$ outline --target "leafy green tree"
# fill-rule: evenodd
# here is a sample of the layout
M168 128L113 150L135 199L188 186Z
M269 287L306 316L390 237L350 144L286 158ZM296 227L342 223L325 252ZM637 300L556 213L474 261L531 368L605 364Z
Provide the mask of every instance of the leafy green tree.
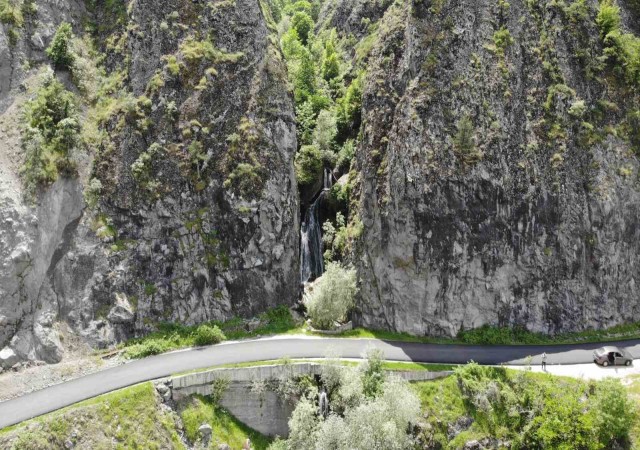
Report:
M314 111L311 101L306 101L299 106L296 110L297 130L298 140L299 144L303 146L312 144L313 140L313 132L317 115Z
M595 421L600 437L600 442L604 444L607 448L614 448L616 443L620 444L626 442L637 417L637 409L635 404L629 397L624 387L618 380L612 379L605 379L597 383L593 399L592 409L595 413Z
M70 174L75 170L70 158L71 152L77 146L80 127L79 122L75 96L65 88L52 74L48 74L33 99L26 103L24 110L25 126L22 133L25 152L25 160L22 170L27 185L31 188L54 181L60 173Z
M384 382L383 361L383 352L378 349L370 349L366 355L366 362L360 367L363 373L362 376L363 392L366 397L373 398L377 397L382 391L382 387Z
M340 67L339 62L338 55L332 42L328 41L325 46L322 68L321 72L324 79L329 82L333 79L338 77L340 73Z
M363 92L363 84L365 73L361 72L352 82L349 86L344 96L338 100L337 117L337 121L339 132L339 137L345 139L348 137L353 137L354 133L357 133L360 127L361 119L362 100Z
M62 68L71 69L74 61L75 57L71 49L71 41L73 38L73 33L70 23L63 22L58 28L54 36L50 46L45 51L56 67Z
M302 44L298 35L297 31L293 28L291 28L282 36L281 41L281 46L284 56L287 61L298 60L303 57L306 50Z
M334 150L335 140L337 133L337 128L335 114L328 110L322 110L317 117L316 124L313 136L313 144L322 152L323 158L329 165L333 165L335 158Z
M301 41L304 45L308 44L310 35L312 32L314 25L314 21L307 13L299 11L294 14L291 20L291 24L292 28L296 31Z
M316 146L312 145L304 145L296 155L295 160L296 177L299 184L302 185L311 185L321 177L323 168L322 154Z
M298 71L295 76L295 99L298 104L302 103L315 93L316 89L316 70L314 62L309 52L305 51L300 59L300 65Z
M288 440L288 449L314 449L319 424L316 407L308 398L303 398L298 403L289 421L289 426L290 432Z
M316 283L310 299L307 305L309 316L314 326L319 328L328 330L334 327L335 322L344 321L349 311L354 307L357 290L356 273L354 269L342 267L339 263L331 263L327 265L326 272Z

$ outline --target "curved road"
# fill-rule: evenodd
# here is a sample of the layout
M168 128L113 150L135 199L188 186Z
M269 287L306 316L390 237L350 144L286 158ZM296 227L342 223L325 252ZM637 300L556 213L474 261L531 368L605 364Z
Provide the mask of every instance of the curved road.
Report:
M429 344L383 341L371 339L347 339L284 337L225 343L215 346L185 350L151 357L135 361L60 384L0 403L0 429L108 392L142 382L169 376L176 373L219 365L265 360L276 360L284 357L295 358L322 358L330 351L344 358L359 358L368 347L375 347L383 350L386 360L462 364L472 360L482 364L497 364L524 365L529 355L534 356L533 363L539 364L539 355L545 351L548 356L547 364L576 364L592 362L592 351L603 344L556 345L550 346L476 346ZM640 340L605 344L626 347L635 359L640 357Z

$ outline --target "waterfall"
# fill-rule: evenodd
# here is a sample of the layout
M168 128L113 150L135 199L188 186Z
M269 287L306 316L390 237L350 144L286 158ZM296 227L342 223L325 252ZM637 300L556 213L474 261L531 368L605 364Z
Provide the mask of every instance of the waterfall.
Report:
M326 191L330 190L332 187L333 181L332 176L333 178L333 175L330 169L325 169L324 171L323 190Z
M300 266L300 275L302 283L306 283L320 277L324 271L323 256L322 233L322 225L319 218L319 209L325 197L327 191L331 189L332 185L332 175L331 170L325 169L322 189L307 210L303 221L301 227Z

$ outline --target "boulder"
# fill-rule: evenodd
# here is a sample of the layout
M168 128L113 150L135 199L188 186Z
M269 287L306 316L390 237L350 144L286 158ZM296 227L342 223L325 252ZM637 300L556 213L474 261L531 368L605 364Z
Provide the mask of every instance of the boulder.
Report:
M9 369L19 362L19 358L20 359L13 349L8 347L4 347L0 352L0 366L3 369Z

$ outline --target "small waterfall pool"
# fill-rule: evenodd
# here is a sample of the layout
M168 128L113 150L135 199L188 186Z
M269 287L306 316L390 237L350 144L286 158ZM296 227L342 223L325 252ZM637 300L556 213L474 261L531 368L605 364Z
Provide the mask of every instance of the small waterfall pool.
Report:
M331 189L332 181L332 174L329 169L325 169L324 174L323 187L306 211L301 227L300 264L300 278L302 283L307 283L314 280L322 275L324 271L322 233L322 224L319 215L321 206L327 193Z

